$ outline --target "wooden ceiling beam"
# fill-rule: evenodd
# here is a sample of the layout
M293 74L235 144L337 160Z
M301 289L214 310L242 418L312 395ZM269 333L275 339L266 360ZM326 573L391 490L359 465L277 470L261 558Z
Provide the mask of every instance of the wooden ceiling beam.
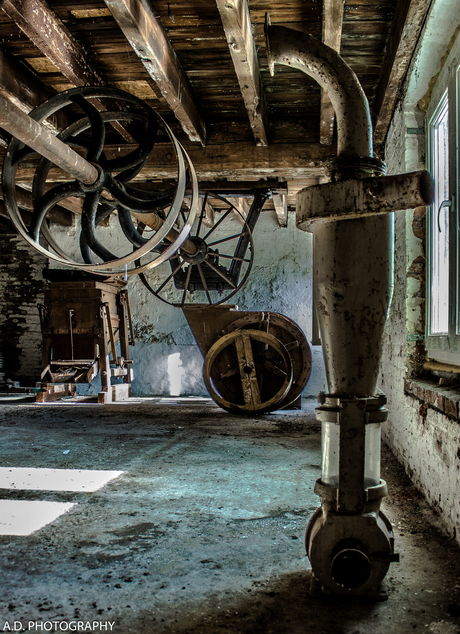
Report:
M49 219L62 225L67 226L72 226L73 222L73 216L75 208L70 201L68 205L65 200L62 204L56 205L49 211ZM16 187L15 199L19 209L27 213L23 216L27 223L30 218L30 215L34 208L32 194L31 192L20 187ZM4 196L2 188L0 186L0 201L4 202ZM2 215L9 217L5 204L3 204L4 213ZM81 214L81 203L79 213Z
M217 5L240 87L254 137L257 146L268 146L268 116L263 88L258 61L256 47L252 31L252 27L247 0L216 0Z
M288 224L288 216L287 199L286 194L274 193L273 196L273 202L279 226L285 228Z
M140 58L144 66L156 84L184 130L192 141L198 141L204 146L206 141L206 124L198 101L188 78L161 24L154 14L148 0L104 0L107 6L134 50Z
M237 143L209 145L204 148L194 143L185 144L186 151L197 173L200 183L209 180L227 180L280 179L284 180L318 178L325 174L325 162L335 156L330 149L320 143L290 143L272 144L268 147L258 147L250 140ZM152 181L159 183L166 179L177 179L177 164L169 143L157 143L139 175L132 182ZM30 182L34 173L34 166L23 165L18 169L17 182ZM68 180L68 176L60 168L50 167L49 180ZM106 146L104 151L108 160L119 155L119 146ZM123 145L125 151L132 150L136 146ZM3 153L0 148L0 161Z
M23 112L28 113L37 105L51 96L51 92L47 90L34 74L23 64L17 61L17 59L6 51L0 48L0 94L9 100L14 102ZM0 130L0 144L5 145L9 140L9 136L4 132Z
M109 85L108 81L92 62L84 50L74 38L62 22L44 0L4 0L3 9L33 43L57 68L74 86L100 86ZM133 140L129 133L117 121L111 124L128 142ZM106 110L104 105L96 98L93 102L100 111Z
M322 39L323 43L340 53L342 34L342 29L344 9L344 0L323 0L322 35ZM320 142L325 145L331 145L333 141L334 123L335 115L333 107L327 92L322 87L321 92L320 136Z
M398 0L397 5L386 47L385 57L376 91L375 99L371 110L374 128L374 146L379 154L383 154L385 140L394 112L399 94L412 59L425 19L431 0Z
M59 18L43 0L4 0L3 9L35 45L57 68L74 86L91 85L99 86L107 84L106 80L93 64L83 49L74 39L71 34Z
M17 61L15 57L0 47L0 93L16 104L24 112L28 113L36 106L50 97L53 93L44 87L37 77L23 64Z

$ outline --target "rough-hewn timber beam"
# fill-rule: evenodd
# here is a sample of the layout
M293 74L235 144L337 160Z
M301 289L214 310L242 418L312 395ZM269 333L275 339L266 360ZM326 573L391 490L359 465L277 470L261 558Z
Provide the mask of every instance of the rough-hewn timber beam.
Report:
M430 0L398 0L386 48L385 58L382 68L374 102L372 108L372 112L374 127L374 145L379 153L383 153L383 147L388 129L392 119L399 93L408 69L430 4Z
M18 62L12 55L0 48L0 94L12 101L22 110L27 113L37 105L51 96L51 94L41 83L31 71L24 65ZM0 144L5 145L8 140L6 133L0 131Z
M280 227L287 227L288 223L288 218L287 199L285 194L273 193L273 200L275 211Z
M94 66L83 49L74 39L63 23L43 0L4 0L3 9L8 14L35 45L58 69L72 83L76 86L87 85L103 85L107 83L104 77Z
M192 141L200 141L203 146L206 140L206 126L200 106L194 93L192 87L162 26L153 13L150 3L146 0L104 0L107 6L145 67L156 84L184 130Z
M17 61L17 59L9 53L0 48L0 92L25 112L28 113L36 106L50 97L53 93L46 89L36 76L23 64Z
M94 65L85 52L58 17L47 4L44 0L4 0L3 9L37 47L58 69L75 86L91 85L100 86L107 85L108 82L104 76ZM111 123L127 141L133 141L128 132L117 122ZM98 100L94 100L95 105L101 110L106 109Z
M290 180L295 179L306 179L310 177L321 177L325 172L324 163L334 156L329 147L320 144L294 143L273 144L268 147L257 147L250 141L236 143L209 145L204 148L191 142L184 145L201 183L207 180L245 180L257 178ZM135 181L152 181L159 182L165 179L177 179L177 165L172 152L170 144L158 144ZM29 182L33 176L33 167L20 165L17 178L18 182ZM48 179L67 180L67 176L59 168L51 167ZM119 146L106 146L104 151L108 159L119 155ZM125 145L124 150L134 149L135 146ZM0 161L3 153L0 149Z
M18 207L22 210L24 219L27 223L34 208L31 191L30 192L19 187L17 187L15 196ZM66 206L60 205L56 205L49 213L48 218L53 221L65 226L72 226L73 222L73 214L68 212L73 211L70 205ZM2 202L0 214L9 218L4 201L3 189L0 186L0 201Z
M268 116L258 62L256 48L253 36L251 22L247 0L216 0L240 87L254 136L256 145L261 146L267 145Z
M323 0L322 37L323 43L340 53L344 7L344 0ZM322 87L321 92L320 140L321 144L331 145L333 140L333 136L335 113L328 95Z

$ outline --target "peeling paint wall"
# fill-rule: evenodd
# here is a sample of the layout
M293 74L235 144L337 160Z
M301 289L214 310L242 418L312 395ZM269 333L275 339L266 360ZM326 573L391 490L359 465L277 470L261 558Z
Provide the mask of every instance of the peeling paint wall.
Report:
M444 527L450 535L460 541L460 425L458 402L448 398L434 379L430 381L430 391L417 385L422 378L422 366L425 356L422 337L425 331L425 292L426 260L425 245L426 209L395 213L394 295L385 333L385 341L381 367L380 387L388 396L389 421L384 425L384 437L405 467L411 479L441 516ZM449 43L450 33L454 32L460 20L459 5L448 1L437 1L425 28L420 47L413 62L405 97L396 111L387 140L386 160L388 174L426 168L424 128L425 114L418 106L419 101L431 87L431 78L439 72L441 60ZM415 388L408 389L413 378Z
M132 390L134 395L185 395L208 396L202 377L203 359L182 311L161 301L148 291L137 276L130 276L128 286L136 344L131 349L134 375ZM280 228L274 212L262 212L254 232L254 264L245 285L228 301L242 310L278 312L285 315L298 324L310 342L312 338L312 235L295 227L295 213L289 213L288 228ZM327 387L321 346L312 346L312 374L302 396L314 398ZM76 244L74 232L62 228L57 240L67 253L73 253ZM104 235L104 245L116 252L116 238ZM152 286L155 273L154 268L149 276ZM159 285L165 278L159 278ZM103 230L110 232L110 227Z
M272 311L286 315L298 324L310 343L312 335L312 236L295 228L295 214L290 214L288 228L279 228L274 213L262 212L254 233L255 250L254 263L248 279L242 289L229 301L241 310ZM208 395L202 377L203 359L181 310L163 303L148 292L137 277L129 281L129 291L134 320L136 344L132 351L134 366L133 392L137 394L171 394L171 384L183 395ZM312 346L312 374L303 396L316 398L319 392L325 389L324 363L320 346Z

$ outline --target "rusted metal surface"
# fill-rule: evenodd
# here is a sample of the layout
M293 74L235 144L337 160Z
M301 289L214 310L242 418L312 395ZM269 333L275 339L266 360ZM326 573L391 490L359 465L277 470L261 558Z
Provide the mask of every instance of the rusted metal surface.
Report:
M285 27L272 26L267 19L266 30L269 66L273 75L275 64L286 65L297 69L311 76L327 91L336 114L338 128L337 151L339 156L354 155L365 157L372 156L372 131L369 108L364 92L355 74L337 52L308 35Z
M115 89L84 87L59 94L37 107L28 117L7 100L0 122L14 137L10 144L3 165L2 184L9 215L18 232L38 251L59 263L81 270L122 276L136 274L165 262L186 240L197 211L198 199L198 185L195 171L186 153L168 126L148 105L129 94ZM155 143L160 126L166 132L177 161L177 180L175 188L168 192L143 191L129 184L142 168ZM67 255L54 240L44 219L53 206L67 198L84 198L78 241L81 259ZM136 125L138 142L126 152L108 159L104 151L106 136L106 125L116 120ZM16 202L16 179L21 162L36 161L33 184L34 208L30 222L26 225ZM117 257L102 244L96 234L96 226L114 212L127 242L124 255ZM80 118L60 133L59 138L50 133L42 123L55 112L80 107ZM157 230L150 239L144 238L132 221L131 212L147 214ZM52 161L75 179L49 187L48 179ZM171 230L181 211L187 185L192 189L191 203L184 214L185 220L179 235ZM92 104L93 98L102 98L106 101L115 100L115 112L99 112ZM134 267L134 262L148 253L150 258L140 267ZM76 153L70 145L79 144L86 153L85 158ZM116 105L121 101L128 105L125 111L116 111ZM153 223L152 213L167 211ZM39 241L41 236L53 250L45 249ZM159 253L153 249L165 240ZM33 149L29 151L23 149L22 142ZM90 142L84 134L91 129ZM103 262L95 261L94 254ZM0 94L0 106L4 99Z
M303 230L310 230L322 220L326 222L336 220L357 218L377 214L384 214L395 211L415 208L430 205L434 196L434 183L429 172L424 170L406 174L366 178L327 183L307 188L297 193L296 226Z
M314 298L321 334L329 394L323 400L336 399L337 409L324 412L325 406L317 409L317 414L323 425L322 446L322 473L335 473L336 482L319 480L315 489L321 497L322 506L311 519L307 528L306 545L314 574L327 592L361 595L376 594L394 556L391 523L379 512L380 500L369 502L369 492L375 484L381 491L380 460L375 462L371 486L365 482L366 460L370 460L368 439L370 416L366 411L366 401L375 394L383 340L383 333L391 292L391 214L355 218L363 212L374 212L374 199L389 191L383 206L385 213L392 203L399 205L404 198L404 184L412 197L417 193L416 206L420 205L420 182L425 180L418 174L415 187L411 178L400 177L398 183L391 178L383 180L377 176L385 171L382 163L372 157L372 135L367 101L356 77L336 52L307 38L280 28L273 30L267 25L271 61L294 66L313 77L327 90L336 111L338 127L338 156L330 171L333 182L318 186L309 198L304 191L299 194L299 227L314 230ZM328 220L310 223L314 217ZM318 212L311 208L316 202L320 208ZM353 219L337 220L343 214ZM374 451L380 451L380 442ZM376 551L379 557L370 557Z
M383 331L390 295L390 219L387 215L318 224L314 229L314 297L321 333L329 393L335 396L371 396L375 393L381 351ZM335 180L341 180L340 166L344 165L343 173L347 175L349 156L356 165L354 172L357 178L367 176L369 168L378 171L378 161L373 169L372 136L368 103L355 74L334 50L308 36L283 27L276 27L266 23L270 63L273 68L275 63L292 66L315 78L328 92L337 115L338 135L338 165L335 170Z
M30 117L3 95L0 93L0 126L21 142L35 150L40 154L83 183L90 185L96 181L99 174L97 168L92 165L38 122Z

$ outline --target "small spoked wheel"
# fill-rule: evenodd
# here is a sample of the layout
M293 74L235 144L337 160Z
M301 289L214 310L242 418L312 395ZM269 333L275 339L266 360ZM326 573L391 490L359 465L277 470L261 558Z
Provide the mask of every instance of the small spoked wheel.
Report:
M252 267L254 252L252 233L247 220L240 211L230 200L216 194L202 193L196 218L192 226L188 239L170 259L160 266L140 274L140 278L149 291L165 303L180 307L192 304L218 305L232 297L244 284ZM176 232L180 232L187 221L185 214L180 213L174 227ZM143 259L139 259L139 265L143 265Z
M276 410L291 388L293 376L292 365L289 353L286 348L276 337L261 331L248 329L231 332L218 339L209 350L205 358L203 371L204 381L210 395L217 404L229 412L250 414L270 412Z

